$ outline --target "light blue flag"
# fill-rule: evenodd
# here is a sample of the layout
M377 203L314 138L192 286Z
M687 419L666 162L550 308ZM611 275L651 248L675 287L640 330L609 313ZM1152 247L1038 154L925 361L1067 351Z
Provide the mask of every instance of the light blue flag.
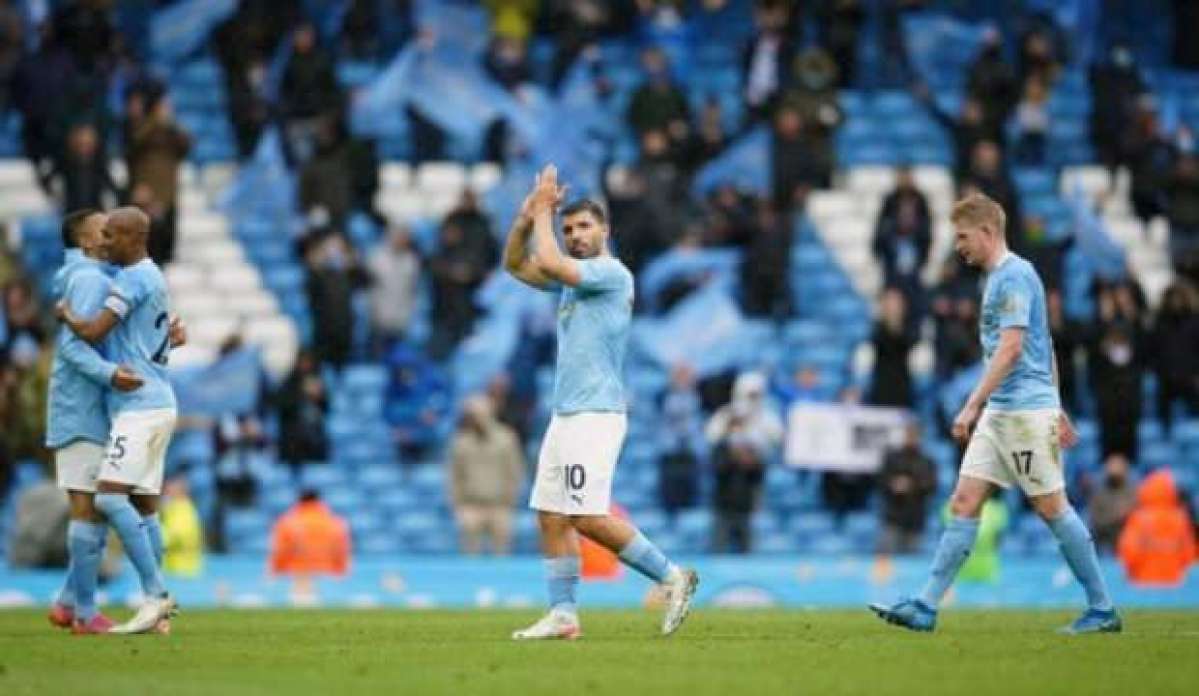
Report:
M736 282L736 274L742 259L742 252L733 249L714 248L710 249L671 249L660 255L648 264L639 275L639 292L648 311L656 311L658 299L662 291L679 278L709 278L708 282L715 283L731 292Z
M351 127L357 134L371 136L387 135L389 123L401 112L407 102L409 86L412 82L419 48L417 42L411 40L373 81L356 95L350 109Z
M443 51L435 50L418 54L408 89L408 100L413 107L454 137L473 143L481 143L485 129L500 113L500 104L508 95L490 79L474 59L465 60L459 53L449 57Z
M753 349L752 341L744 330L746 323L738 307L727 291L710 283L680 302L664 318L642 318L635 321L632 338L644 353L665 368L681 363L689 364L700 377L716 374L743 364L747 353ZM687 336L687 341L680 341L679 336Z
M920 12L904 14L902 21L909 60L916 73L926 82L936 82L934 75L943 74L965 75L982 47L984 37L988 30L994 29L994 25L985 22L975 23L964 22L939 13L928 13Z
M728 147L726 151L703 167L696 175L692 191L698 196L704 196L718 187L731 184L742 191L766 197L770 192L770 174L771 164L770 145L771 133L763 126L759 126Z
M452 0L417 0L414 13L415 23L419 31L432 33L439 44L452 54L458 54L460 60L471 60L484 49L490 35L487 12L476 3L469 3Z
M239 0L182 0L155 13L150 24L150 43L152 52L157 58L170 61L176 61L186 57L202 47L215 27L234 13Z
M240 168L232 184L221 197L218 207L232 218L257 217L278 220L291 220L296 214L296 186L294 174L288 169L283 153L281 138L277 127L272 126L262 134L252 160Z
M1127 271L1126 251L1112 239L1102 218L1095 213L1087 197L1077 185L1071 197L1067 202L1072 214L1075 248L1084 255L1093 272L1100 277L1109 280L1119 280L1125 278Z
M185 368L170 371L170 380L175 391L180 415L214 417L232 413L248 413L258 408L260 381L262 366L260 352L257 348L243 348L226 355L208 366Z

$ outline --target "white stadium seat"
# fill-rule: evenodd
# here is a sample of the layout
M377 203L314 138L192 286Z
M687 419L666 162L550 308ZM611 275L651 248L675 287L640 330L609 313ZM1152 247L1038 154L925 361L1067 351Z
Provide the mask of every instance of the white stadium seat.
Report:
M233 292L225 294L223 298L227 312L234 316L247 319L258 319L274 317L279 313L279 305L271 291L260 289Z
M182 252L179 256L207 264L211 269L238 263L244 263L244 253L240 244L232 240L213 240L202 245L188 246L189 254L185 256Z
M855 196L849 192L833 190L829 191L812 191L807 198L805 209L808 215L814 220L826 220L832 218L840 218L852 214L855 202Z
M37 189L38 185L33 169L25 159L0 159L0 189L14 188Z
M469 181L470 187L477 192L481 193L489 190L499 183L502 178L503 173L501 167L494 163L487 162L474 165L470 170Z
M382 166L380 172L380 187L386 189L406 189L412 187L412 173L409 165L401 163L387 163Z
M228 294L253 292L261 288L261 279L258 272L247 264L236 264L228 266L212 268L209 278L212 289Z
M48 199L40 189L20 187L0 192L0 208L5 216L12 217L49 213L53 208L52 202Z
M1063 169L1060 188L1061 193L1068 197L1074 194L1076 187L1091 196L1102 193L1107 192L1111 186L1111 178L1107 169L1102 166L1079 166Z
M435 195L459 194L467 182L465 169L463 165L455 162L430 162L420 166L416 173L416 187L423 192Z
M393 221L407 223L423 217L425 213L425 204L419 193L407 190L400 190L388 192L381 190L376 198L376 205L380 211Z
M184 292L204 286L206 282L206 275L203 269L197 266L180 261L175 261L168 265L163 271L172 293L179 292Z
M895 175L893 167L876 165L867 165L849 169L846 178L846 184L850 191L883 194L890 191L894 186Z
M188 323L189 342L193 342L201 346L217 347L239 330L240 322L235 318L225 315L219 316L210 316Z
M179 239L189 241L204 241L228 238L228 224L223 217L185 212L179 216Z
M192 291L190 292L173 294L171 298L171 310L190 324L210 318L220 318L226 314L226 304L221 298L206 291Z
M214 162L204 166L198 173L198 182L203 190L211 194L219 194L224 192L233 182L236 176L238 164L232 163Z
M945 167L934 165L922 165L913 168L913 177L917 186L926 196L937 195L953 195L954 187L953 178L949 170Z

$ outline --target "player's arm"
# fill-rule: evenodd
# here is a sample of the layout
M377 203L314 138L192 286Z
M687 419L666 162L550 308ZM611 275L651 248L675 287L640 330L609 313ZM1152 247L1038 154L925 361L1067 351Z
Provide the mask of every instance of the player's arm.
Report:
M530 258L529 241L533 226L533 220L528 210L528 198L525 202L509 230L503 252L503 264L506 271L511 275L526 284L538 288L542 288L551 283L551 279L540 272Z
M92 318L86 319L77 316L66 303L62 302L58 305L57 312L60 319L80 338L89 343L96 343L104 339L119 322L120 318L112 309L106 306Z
M992 394L1006 378L1021 356L1025 327L1007 327L1001 331L999 343L984 373L983 377L967 401L967 407L973 407L980 410Z
M531 196L530 204L533 220L533 243L531 260L539 273L555 281L571 287L577 287L582 280L582 273L578 262L563 253L554 235L553 228L553 212L564 196L565 189L558 186L556 168L550 164L543 171Z
M91 345L77 336L70 336L60 349L60 355L64 361L89 379L103 386L111 384L117 370L117 365L108 361ZM93 315L101 307L108 291L108 280L97 274L94 278L84 275L75 277L68 285L61 303L66 307L85 315Z
M1024 326L1009 326L1001 330L999 343L980 381L955 419L952 428L953 438L961 444L967 443L984 406L991 395L1004 381L1020 357L1025 330Z

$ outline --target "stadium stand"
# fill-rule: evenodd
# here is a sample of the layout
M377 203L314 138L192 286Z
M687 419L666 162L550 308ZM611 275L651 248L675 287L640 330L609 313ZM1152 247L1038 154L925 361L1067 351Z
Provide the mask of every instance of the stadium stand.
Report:
M350 55L323 29L344 99L353 136L378 162L341 228L358 265L382 244L389 225L408 228L424 265L414 316L400 348L373 349L366 286L352 289L350 364L321 368L328 459L287 466L277 443L283 428L272 393L294 369L302 345L322 350L312 298L313 252L337 218L326 198L314 206L298 199L306 148L322 152L302 119L287 114L290 25L257 57L270 85L254 98L277 106L279 125L265 125L245 151L233 115L253 108L221 52L221 17L195 29L189 48L146 44L140 54L147 70L161 80L194 147L180 173L178 247L166 270L176 310L189 324L190 345L171 357L179 369L252 391L249 407L209 396L175 437L171 469L185 475L211 534L231 553L265 554L272 521L309 487L348 520L359 554L453 553L458 540L446 495L444 452L462 397L507 382L509 414L532 456L547 417L552 350L547 350L547 307L506 285L498 273L478 285L473 330L443 361L431 357L425 347L438 321L437 281L430 270L444 250L446 217L458 214L464 187L479 194L490 234L502 235L516 201L532 179L528 161L508 152L487 162L492 138L504 149L554 154L580 192L608 194L617 226L638 222L620 206L620 182L649 175L650 186L676 186L685 194L665 202L700 213L670 217L669 239L645 258L639 291L645 299L654 262L675 281L654 287L674 300L664 312L641 308L627 368L632 418L614 496L667 553L706 551L714 528L706 444L698 434L699 497L689 509L667 515L660 500L662 433L671 427L662 399L672 368L661 355L714 362L701 384L706 415L727 400L728 382L740 371L761 370L777 387L802 368L814 369L814 399L832 404L867 392L877 357L871 340L886 273L873 250L876 220L900 165L908 166L931 211L931 241L921 292L934 294L952 250L948 213L959 188L954 135L934 116L914 85L923 85L942 109L954 114L968 95L966 80L986 25L1000 28L1009 56L1035 26L1061 40L1070 31L1034 1L1020 17L993 17L985 2L935 2L897 19L883 2L862 2L866 17L856 36L857 68L829 91L839 115L828 128L833 158L831 186L810 186L786 231L786 310L756 317L743 310L745 242L723 261L712 255L708 284L691 283L683 264L695 243L683 226L716 224L719 197L731 191L738 205L770 193L768 139L744 179L732 153L753 147L752 109L743 104L742 48L755 34L753 2L732 0L689 11L690 36L674 29L672 2L606 27L595 53L576 60L594 71L607 101L562 105L541 140L559 138L576 150L528 140L516 118L500 109L502 89L482 70L449 70L431 54L416 68L402 63L417 37L372 56ZM1199 121L1199 73L1169 63L1167 3L1146 1L1130 20L1146 30L1133 37L1108 36L1053 58L1044 162L1004 166L1026 217L1037 220L1037 244L1051 250L1067 317L1081 325L1098 326L1101 310L1094 280L1113 289L1131 277L1153 312L1178 279L1169 213L1141 219L1135 206L1135 163L1112 172L1100 162L1091 138L1092 95L1087 69L1117 37L1131 41L1145 85L1180 156L1193 156ZM780 452L767 468L751 524L757 553L871 553L880 524L874 495L843 516L831 514L820 474L786 468ZM668 181L624 121L625 103L642 81L637 49L649 43L664 47L690 109L693 131L710 106L723 149ZM59 213L22 154L22 115L10 109L0 122L0 205L10 246L48 305L49 278L60 263ZM931 529L956 472L957 454L943 427L962 397L958 374L941 373L937 323L927 316L907 359L916 390L911 409L925 426L925 452L937 467L941 493L928 509ZM1192 410L1167 431L1155 403L1161 386L1150 347L1137 375L1146 406L1138 426L1137 472L1171 466L1185 489L1199 494L1199 414ZM482 56L487 19L482 9L454 3L412 3L453 56ZM1079 365L1069 365L1078 378L1080 446L1066 455L1074 480L1094 483L1102 462L1100 423L1090 380ZM552 100L551 79L562 94L575 95L547 19L528 44L529 100ZM216 451L213 432L226 417L261 419L270 442L243 458ZM728 317L733 330L695 355L660 345L663 330L699 330L714 317ZM1005 553L1052 553L1053 540L1030 515L1022 515L1002 544ZM234 337L261 351L262 374L206 372ZM12 470L5 501L41 475L42 452L10 447L0 464ZM819 45L820 19L795 12L786 28L806 49ZM515 520L514 549L523 554L537 550L533 515L522 509ZM230 469L243 466L254 483L251 500L231 501L225 491ZM113 178L126 178L112 127ZM483 33L463 39L455 25L464 16ZM5 370L15 374L13 344L5 331ZM1011 125L1002 134L1007 152L1015 150L1019 134ZM437 159L423 161L417 151L438 142ZM706 175L717 183L707 191L687 194ZM0 504L0 539L13 508ZM699 233L704 247L723 246L707 230ZM397 80L413 85L411 95L395 96ZM1135 319L1146 336L1153 327L1145 312ZM341 178L357 179L355 165L346 165Z

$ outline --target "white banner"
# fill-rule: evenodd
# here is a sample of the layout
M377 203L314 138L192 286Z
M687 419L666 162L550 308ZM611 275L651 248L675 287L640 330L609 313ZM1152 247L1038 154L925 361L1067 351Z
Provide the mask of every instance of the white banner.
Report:
M905 425L910 417L906 411L899 409L847 406L839 404L797 403L790 410L788 414L785 460L788 467L861 473L874 473L880 469L884 452L903 443Z

